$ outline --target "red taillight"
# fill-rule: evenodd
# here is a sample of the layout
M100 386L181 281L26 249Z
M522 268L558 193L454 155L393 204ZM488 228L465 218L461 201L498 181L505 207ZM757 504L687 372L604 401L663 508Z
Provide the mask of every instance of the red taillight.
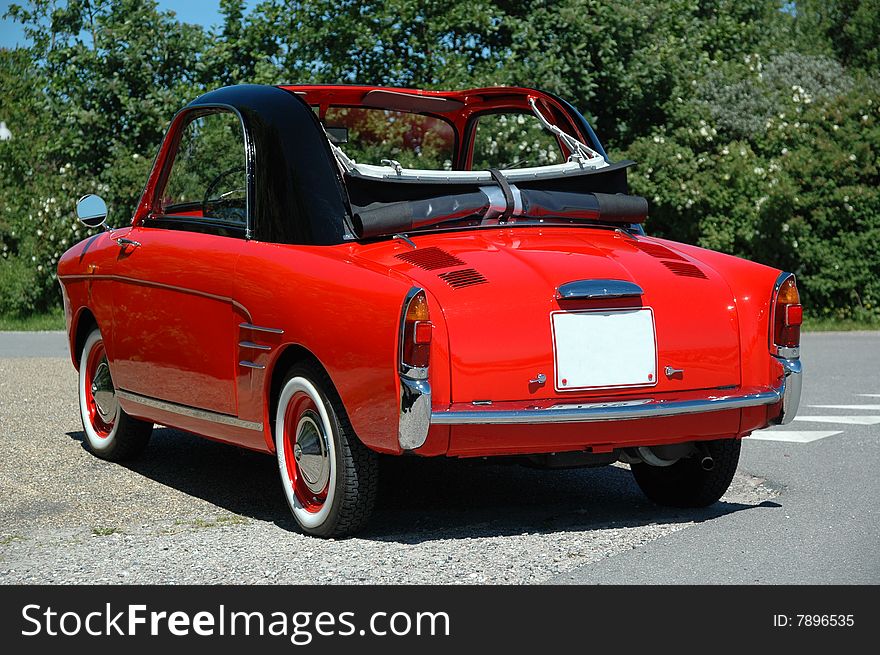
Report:
M776 346L792 348L799 346L800 332L800 327L802 323L803 312L794 276L788 276L779 287L776 295L774 311L773 339Z
M429 363L433 326L430 319L426 295L422 289L413 295L404 309L405 313L401 333L401 367L403 373L411 373L413 369L426 369Z

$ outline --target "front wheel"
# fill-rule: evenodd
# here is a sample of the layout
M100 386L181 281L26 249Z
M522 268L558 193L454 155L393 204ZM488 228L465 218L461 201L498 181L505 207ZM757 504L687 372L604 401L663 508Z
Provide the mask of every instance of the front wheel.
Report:
M741 447L741 439L723 439L703 442L714 462L711 470L705 470L700 461L700 457L691 457L683 458L668 466L662 467L642 463L632 464L631 469L637 483L648 498L660 505L686 508L705 507L717 502L727 490L737 469Z
M79 399L80 411L85 437L84 442L87 449L100 458L112 461L120 461L133 458L141 453L146 446L152 433L153 423L140 420L130 416L122 409L118 402L101 333L97 328L88 335L80 356L79 373Z
M372 512L378 488L378 457L360 442L355 435L339 398L327 374L315 366L299 365L289 372L281 389L275 421L275 444L281 481L288 504L297 522L305 532L322 538L349 535L364 526Z

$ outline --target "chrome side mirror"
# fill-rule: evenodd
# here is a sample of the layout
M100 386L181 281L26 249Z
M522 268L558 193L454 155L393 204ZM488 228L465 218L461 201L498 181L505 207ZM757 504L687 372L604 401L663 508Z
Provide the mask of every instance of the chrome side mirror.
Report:
M93 194L89 194L84 196L77 201L76 208L78 219L85 225L90 228L96 228L105 224L108 212L105 201L99 196Z

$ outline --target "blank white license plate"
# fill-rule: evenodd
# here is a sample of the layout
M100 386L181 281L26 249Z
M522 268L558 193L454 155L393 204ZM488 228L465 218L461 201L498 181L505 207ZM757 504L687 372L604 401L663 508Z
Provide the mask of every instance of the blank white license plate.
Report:
M653 313L650 308L627 310L607 310L575 312L555 312L551 314L554 343L555 371L555 389L559 391L614 387L650 386L656 384L657 355Z

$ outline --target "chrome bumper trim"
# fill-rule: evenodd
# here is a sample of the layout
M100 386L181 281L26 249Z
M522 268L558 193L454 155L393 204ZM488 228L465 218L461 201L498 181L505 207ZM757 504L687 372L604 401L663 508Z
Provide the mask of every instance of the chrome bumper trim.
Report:
M559 405L551 407L521 410L447 411L432 412L431 423L442 425L507 424L544 424L613 421L703 413L774 404L784 399L786 386L785 379L779 388L765 392L705 398L693 400L673 401L651 398L624 401Z
M431 387L427 380L419 379L413 379L400 375L401 390L398 438L400 447L405 450L411 450L421 447L426 440L431 421Z
M196 419L257 431L263 431L263 423L242 420L237 417L161 400L122 390L117 390L116 394L119 398L164 411Z
M782 410L775 422L784 425L792 422L798 410L801 395L803 374L802 365L799 359L788 359L781 357L775 357L782 367L784 375L782 389Z

